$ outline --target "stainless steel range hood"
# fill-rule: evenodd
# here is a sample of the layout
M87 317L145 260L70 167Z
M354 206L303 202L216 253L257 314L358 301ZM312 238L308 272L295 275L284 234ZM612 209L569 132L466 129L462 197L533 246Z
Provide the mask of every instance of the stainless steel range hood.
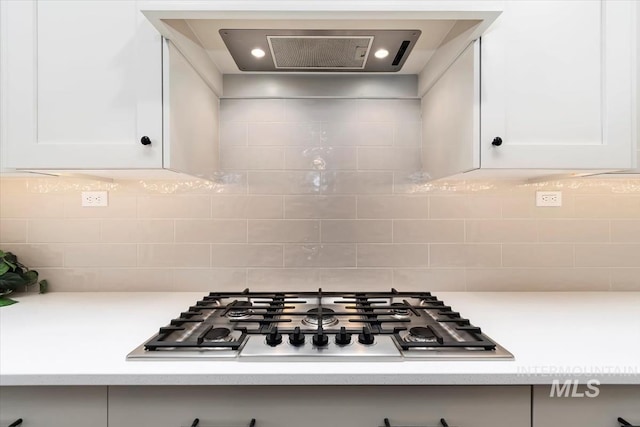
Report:
M182 2L165 0L142 2L141 11L165 38L169 39L190 62L216 94L222 96L222 76L228 74L273 73L291 74L296 72L313 73L386 73L419 75L419 92L425 92L467 46L481 35L501 13L501 1L434 0L430 1L298 1L196 1ZM260 49L265 55L259 59L250 54L253 49ZM374 56L381 49L389 53L384 59Z
M263 30L241 29L221 29L219 33L240 71L279 72L396 72L401 70L421 34L421 30L324 30L312 29L294 30L272 29Z

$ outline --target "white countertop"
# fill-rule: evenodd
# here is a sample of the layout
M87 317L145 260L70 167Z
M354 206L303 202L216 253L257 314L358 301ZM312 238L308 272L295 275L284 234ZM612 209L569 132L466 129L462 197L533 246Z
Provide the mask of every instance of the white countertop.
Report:
M485 333L515 355L516 361L490 361L312 362L282 363L202 360L190 361L127 361L124 356L204 295L200 292L124 293L53 293L42 295L31 294L15 297L21 303L0 308L0 385L276 385L313 384L348 385L399 384L496 384L550 384L554 379L599 380L601 384L640 384L640 292L596 293L463 293L435 292L436 296L482 328Z

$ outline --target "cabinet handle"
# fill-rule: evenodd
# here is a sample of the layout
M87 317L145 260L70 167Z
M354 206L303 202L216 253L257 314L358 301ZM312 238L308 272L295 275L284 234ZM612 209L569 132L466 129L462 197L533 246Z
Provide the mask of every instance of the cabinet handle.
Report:
M197 417L192 423L190 427L198 427L200 421ZM256 423L256 420L252 418L249 424L249 427L255 427ZM10 427L14 426L13 425L9 426ZM21 423L21 420L20 421Z
M449 427L449 426L445 419L441 417L440 422L441 427ZM390 422L388 418L385 418L384 421L384 426L387 427L393 427Z
M503 142L502 138L498 136L493 139L492 144L494 146L501 146Z
M23 419L21 418L19 418L8 426L9 427L17 427L22 425L23 421Z
M151 145L152 141L151 140L148 136L143 136L140 141L142 145Z
M638 426L634 426L630 423L624 419L620 417L616 420L620 423L621 426L630 427L636 427Z

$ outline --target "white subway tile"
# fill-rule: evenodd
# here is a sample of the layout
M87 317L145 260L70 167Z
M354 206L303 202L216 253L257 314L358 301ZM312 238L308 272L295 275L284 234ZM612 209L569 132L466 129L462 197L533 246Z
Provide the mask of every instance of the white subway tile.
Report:
M321 242L344 243L392 243L392 220L321 220Z
M28 227L28 236L27 238L30 243L48 243L81 242L100 242L100 220L42 219L29 220Z
M393 270L389 268L374 268L370 269L364 268L324 268L319 270L321 283L323 290L330 291L344 291L348 292L359 291L387 291L393 287Z
M356 267L356 244L308 244L306 245L285 245L284 250L284 263L285 267L295 268L306 267Z
M575 263L576 267L638 267L638 261L640 258L640 244L620 243L613 244L575 244Z
M211 213L211 198L207 195L155 195L151 196L138 196L138 218L209 218Z
M220 125L220 147L237 146L246 146L248 139L248 124L244 122L222 122Z
M287 147L285 154L285 170L351 170L356 169L356 151L355 147L324 147L312 146L306 147Z
M283 196L254 196L232 195L228 196L222 195L212 195L212 218L236 218L259 219L278 219L283 218L284 207Z
M609 290L609 274L607 269L589 268L582 269L570 268L539 268L535 269L525 268L512 268L508 269L468 269L466 274L467 282L467 291L552 291L604 291Z
M27 220L19 219L0 219L0 243L26 243L27 239Z
M248 269L247 286L253 290L271 291L275 290L287 292L288 291L299 291L303 290L316 289L321 286L319 271L316 269L305 268L301 269L290 268L278 269Z
M206 244L140 244L138 247L138 265L144 267L210 267L210 245Z
M465 270L461 269L394 269L394 286L400 289L410 289L420 291L463 291L466 289L465 276Z
M142 220L126 220L115 219L111 220L101 220L101 236L100 241L104 243L172 243L174 240L174 221L169 219L161 220L148 219Z
M429 259L429 246L425 244L358 244L357 261L358 267L428 267Z
M430 267L435 268L495 268L502 266L502 249L500 244L443 244L439 243L430 245Z
M356 196L320 196L285 196L284 201L285 208L284 209L285 218L290 219L324 218L327 219L346 219L355 218L356 214Z
M318 220L249 220L248 227L248 241L251 243L285 243L308 242L319 242L320 225Z
M460 220L393 220L393 241L396 243L449 243L464 242L465 238L465 226L464 221Z
M533 242L537 241L537 228L535 220L466 220L466 241L469 242L484 243L482 242L493 243L504 242L508 243L517 242Z
M7 243L3 243L1 249L6 252L11 252L18 257L18 260L29 268L52 267L60 267L64 266L64 246L59 244L29 244Z
M428 198L425 196L385 195L383 196L358 196L357 201L358 204L357 211L358 218L384 218L388 219L405 218L428 218Z
M66 244L64 250L64 267L135 267L137 264L137 246L134 244Z
M254 244L215 244L211 246L212 256L211 266L215 267L283 267L283 250L282 245Z
M539 267L573 267L574 263L574 252L572 244L565 244L559 243L545 244L541 243L539 244L503 244L502 253L502 265L505 267L522 267L526 268Z
M175 241L181 243L242 243L247 242L247 220L242 219L234 220L224 220L220 219L212 220L176 220L175 225Z
M550 219L548 220L537 220L538 240L541 242L564 242L568 243L575 242L581 243L592 242L607 242L611 239L609 230L610 225L608 220L572 219Z

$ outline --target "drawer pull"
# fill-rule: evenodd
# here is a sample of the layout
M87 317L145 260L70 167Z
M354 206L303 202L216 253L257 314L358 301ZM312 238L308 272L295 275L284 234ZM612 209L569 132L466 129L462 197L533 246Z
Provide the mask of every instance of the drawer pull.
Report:
M200 422L199 418L195 418L192 423L190 427L198 427L200 426ZM248 425L250 427L255 427L256 425L256 421L255 419L251 419ZM203 425L202 427L204 427Z
M440 423L438 427L449 427L449 425L444 418L440 418ZM385 418L384 421L384 427L393 427L388 418Z
M639 427L633 425L624 419L620 417L616 420L620 423L621 426L628 427Z
M10 427L17 427L22 425L24 419L20 418L7 426Z

